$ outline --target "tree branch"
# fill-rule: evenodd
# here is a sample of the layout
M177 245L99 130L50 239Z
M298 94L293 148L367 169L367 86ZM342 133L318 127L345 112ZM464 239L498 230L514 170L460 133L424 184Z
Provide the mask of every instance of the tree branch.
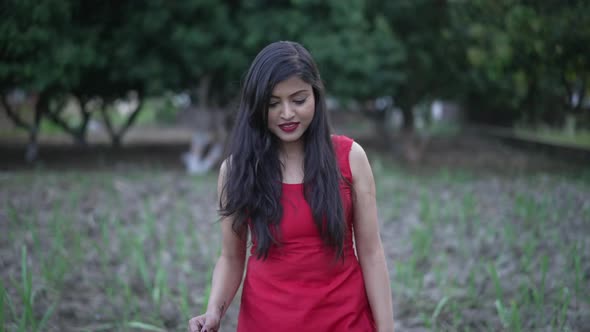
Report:
M77 134L77 140L79 144L87 145L86 139L88 123L90 119L90 113L87 108L87 99L78 94L74 94L78 100L80 107L81 120L76 130Z
M103 122L111 139L112 146L116 146L120 145L120 140L118 135L115 129L104 104L103 104L101 108L100 107L101 116L103 120ZM107 104L109 103L104 103Z
M105 108L104 105L100 108L101 115L105 126L106 127L109 134L112 138L115 134L115 132L110 118L108 114L107 113L106 106Z
M52 111L48 109L46 113L46 115L50 120L56 124L66 132L71 135L75 137L77 136L76 130L71 127L64 119L59 116L59 112L57 111Z
M0 102L1 102L7 116L12 120L13 124L28 131L30 131L32 127L31 125L27 123L15 113L14 112L8 103L4 94L3 93L0 97Z
M143 103L143 95L140 93L138 93L138 104L136 108L132 113L127 119L127 120L124 124L119 131L117 135L121 139L127 131L132 125L135 121L138 115L142 109Z

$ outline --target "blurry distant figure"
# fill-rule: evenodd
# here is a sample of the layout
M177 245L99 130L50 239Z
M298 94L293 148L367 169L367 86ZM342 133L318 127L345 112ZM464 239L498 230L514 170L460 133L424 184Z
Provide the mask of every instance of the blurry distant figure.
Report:
M462 114L460 106L456 103L437 99L431 105L431 116L432 122L460 123L462 120Z
M188 172L191 174L203 174L207 172L220 162L223 152L223 142L215 138L214 136L207 132L195 132L191 140L191 146L190 150L182 155L182 159Z
M190 150L183 154L181 158L188 173L193 174L204 174L221 163L225 142L228 135L227 125L228 126L226 113L222 110L205 110L195 107L189 106L179 115L179 120L184 126L188 126L194 132L191 141Z

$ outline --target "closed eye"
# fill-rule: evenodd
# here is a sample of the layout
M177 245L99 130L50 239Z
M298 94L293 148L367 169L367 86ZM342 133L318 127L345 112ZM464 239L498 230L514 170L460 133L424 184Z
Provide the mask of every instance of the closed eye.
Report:
M294 99L294 103L298 105L300 105L304 104L307 98L303 98L305 99L295 100Z

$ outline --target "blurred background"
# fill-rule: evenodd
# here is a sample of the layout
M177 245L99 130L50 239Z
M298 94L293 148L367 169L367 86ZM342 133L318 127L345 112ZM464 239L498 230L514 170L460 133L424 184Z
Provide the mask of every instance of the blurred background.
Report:
M296 40L312 52L325 83L334 132L355 138L368 152L376 178L381 231L390 270L397 331L590 331L590 29L590 2L581 0L421 0L141 1L4 0L0 8L0 331L185 331L188 319L206 309L211 273L220 245L215 188L218 169L237 109L241 82L253 58L265 45L278 40ZM223 322L222 331L235 330L239 293Z

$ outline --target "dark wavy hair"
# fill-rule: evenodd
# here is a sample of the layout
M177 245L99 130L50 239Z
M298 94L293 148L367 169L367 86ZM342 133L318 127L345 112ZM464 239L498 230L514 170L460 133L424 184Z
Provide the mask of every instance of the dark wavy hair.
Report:
M317 67L310 53L298 43L286 41L279 41L266 46L254 59L243 82L239 109L229 146L225 180L220 202L220 215L233 217L233 229L237 234L250 225L253 239L256 243L255 255L260 259L267 259L270 247L280 244L279 224L283 213L280 201L282 190L282 174L278 151L280 140L267 128L268 114L268 107L273 89L279 83L295 75L312 86L315 103L315 111L313 119L303 135L304 145L304 195L311 209L315 223L325 244L335 249L335 257L342 257L344 237L346 230L343 208L339 188L341 176L331 139L329 122L325 104L324 89Z

